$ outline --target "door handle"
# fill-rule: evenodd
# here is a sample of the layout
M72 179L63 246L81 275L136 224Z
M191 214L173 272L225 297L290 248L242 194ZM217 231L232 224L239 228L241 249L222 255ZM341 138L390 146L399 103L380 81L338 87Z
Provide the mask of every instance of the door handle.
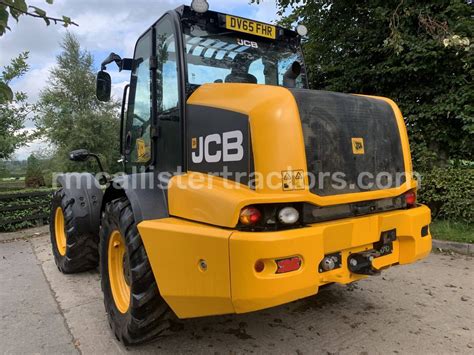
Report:
M130 154L131 142L131 133L132 132L128 131L125 140L125 154L128 155Z

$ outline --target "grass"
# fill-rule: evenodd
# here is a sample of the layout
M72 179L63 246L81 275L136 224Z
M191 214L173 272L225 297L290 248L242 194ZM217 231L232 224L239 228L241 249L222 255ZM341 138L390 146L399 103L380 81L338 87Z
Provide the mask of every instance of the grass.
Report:
M474 225L460 222L438 220L431 223L430 228L432 236L434 239L450 241L468 243L474 243Z
M51 187L41 187L39 188L27 188L15 190L8 190L2 191L0 188L0 196L20 194L35 193L35 192L54 191L55 189Z
M13 179L0 179L0 192L2 191L21 190L25 188L25 183L24 179L17 179L19 180Z

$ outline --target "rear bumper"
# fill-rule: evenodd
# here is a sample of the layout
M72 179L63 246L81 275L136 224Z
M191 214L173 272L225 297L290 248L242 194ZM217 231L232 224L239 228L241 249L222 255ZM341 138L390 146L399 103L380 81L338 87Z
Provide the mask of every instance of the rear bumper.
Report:
M261 234L255 233L234 232L230 239L230 262L233 304L236 313L248 312L285 303L316 294L319 286L332 282L345 284L368 276L352 274L348 268L347 261L349 254L371 249L374 243L379 241L381 232L397 228L397 239L393 244L393 250L391 254L377 258L373 262L374 268L381 269L396 264L408 264L427 256L431 250L431 234L421 237L421 229L430 223L430 211L426 206L416 208L383 213L374 215L315 224L308 228L279 232ZM273 260L291 256L300 256L303 261L302 266L298 271L275 275L276 265ZM341 251L342 263L340 268L331 271L319 273L319 264L325 255ZM264 259L266 267L263 272L257 273L254 269L255 260Z
M146 248L149 259L162 296L180 318L184 318L229 313L244 313L278 305L316 294L320 286L332 282L343 284L358 280L367 276L350 273L346 260L350 254L372 249L374 243L379 241L381 232L396 229L398 238L393 242L393 253L374 259L372 264L378 270L396 264L408 264L427 256L431 250L431 234L422 236L421 229L430 224L430 211L425 205L415 208L315 224L305 228L275 232L246 232L234 231L171 218L140 223L138 227ZM300 270L277 275L275 260L298 255L303 261ZM324 255L341 252L342 264L340 268L322 273L317 270ZM264 261L265 269L258 274L253 266L259 259ZM206 267L202 268L202 260Z

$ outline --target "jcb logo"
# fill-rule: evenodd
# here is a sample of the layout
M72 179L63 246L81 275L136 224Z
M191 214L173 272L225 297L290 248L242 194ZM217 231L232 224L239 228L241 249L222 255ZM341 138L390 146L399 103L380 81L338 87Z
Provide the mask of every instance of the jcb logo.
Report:
M258 46L257 42L249 41L250 40L237 39L237 43L240 45L241 45L254 48L258 48Z
M226 162L231 162L240 161L244 158L243 139L242 131L236 130L235 131L231 131L220 134L213 134L203 137L192 138L191 144L192 150L192 162L198 164L204 161L208 163L216 163L221 161Z
M353 154L357 155L361 155L365 154L364 143L364 142L363 138L352 138L352 148Z

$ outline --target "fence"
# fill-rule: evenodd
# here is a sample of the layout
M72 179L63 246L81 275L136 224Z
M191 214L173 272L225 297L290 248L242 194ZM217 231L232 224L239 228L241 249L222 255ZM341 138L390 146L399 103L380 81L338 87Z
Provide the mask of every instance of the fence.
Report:
M11 193L0 194L0 232L9 232L24 228L41 225L48 223L52 190L46 190L44 191L38 191Z

